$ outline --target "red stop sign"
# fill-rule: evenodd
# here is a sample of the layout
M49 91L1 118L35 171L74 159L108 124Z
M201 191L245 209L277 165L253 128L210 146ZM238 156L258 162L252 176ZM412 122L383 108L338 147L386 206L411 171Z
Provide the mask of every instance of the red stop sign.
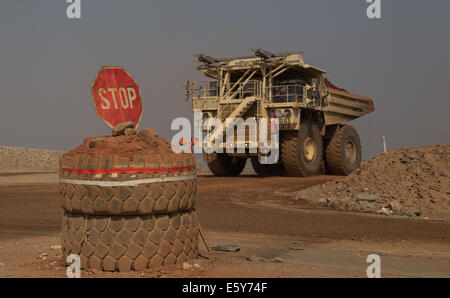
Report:
M130 121L137 127L142 115L142 104L140 91L137 84L124 68L115 66L111 67L102 67L99 71L91 87L92 94L97 115L112 128L118 124L123 122Z

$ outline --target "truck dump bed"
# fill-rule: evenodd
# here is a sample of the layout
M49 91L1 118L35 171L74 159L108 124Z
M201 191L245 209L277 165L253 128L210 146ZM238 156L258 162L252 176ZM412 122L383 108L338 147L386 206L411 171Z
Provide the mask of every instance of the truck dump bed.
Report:
M337 87L327 80L325 80L326 86L330 94L327 107L323 108L325 120L327 125L350 121L374 111L374 106L373 102L370 98L350 93L347 90Z

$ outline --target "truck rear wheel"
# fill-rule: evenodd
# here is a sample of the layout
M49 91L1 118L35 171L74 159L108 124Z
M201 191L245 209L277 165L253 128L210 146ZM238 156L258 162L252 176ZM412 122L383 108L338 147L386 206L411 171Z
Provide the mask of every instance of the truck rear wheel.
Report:
M251 163L254 170L259 176L282 176L286 175L286 172L283 166L280 161L278 163L274 164L261 164L259 161L258 157L252 157L251 159Z
M233 157L224 153L214 153L210 154L207 154L207 162L208 166L212 173L216 176L238 176L242 172L244 168L246 163L246 159L241 158Z
M334 132L326 147L325 155L326 157L326 165L328 173L336 175L347 175L359 167L361 160L361 146L358 134L355 128L347 125L344 125L337 128Z
M281 157L282 163L289 176L311 176L320 174L321 167L323 159L323 144L318 125L310 121L306 121L302 123L298 132L289 132L282 135L281 148Z

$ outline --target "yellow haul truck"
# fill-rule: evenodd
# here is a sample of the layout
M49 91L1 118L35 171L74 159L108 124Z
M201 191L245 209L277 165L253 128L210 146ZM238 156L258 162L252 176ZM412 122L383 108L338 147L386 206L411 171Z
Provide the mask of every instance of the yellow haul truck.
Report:
M355 128L345 123L374 111L373 101L369 98L350 93L333 85L323 77L325 71L304 63L301 52L288 52L274 54L257 47L252 56L216 59L202 54L197 55L199 64L198 69L211 80L199 82L186 82L186 100L192 99L193 111L201 112L204 119L218 119L222 121L239 118L270 121L276 118L279 130L278 147L270 143L272 139L268 138L269 146L279 148L279 157L275 163L269 164L261 162L264 152L261 148L261 142L249 136L259 135L260 123L255 127L244 127L246 137L240 140L235 137L231 143L217 137L221 134L225 136L231 132L235 133L240 130L239 126L225 124L218 129L212 126L215 131L205 129L205 133L210 133L210 142L217 148L224 149L214 152L203 152L210 170L217 176L238 176L242 171L249 157L256 174L266 175L312 176L324 172L337 175L347 175L359 166L361 159L361 146L359 137Z

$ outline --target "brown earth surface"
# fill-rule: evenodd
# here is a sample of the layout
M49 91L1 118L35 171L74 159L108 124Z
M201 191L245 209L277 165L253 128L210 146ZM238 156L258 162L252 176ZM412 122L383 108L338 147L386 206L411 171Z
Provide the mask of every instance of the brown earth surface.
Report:
M443 145L420 147L400 148L387 153L383 153L367 161L363 162L359 168L348 176L303 190L292 196L294 200L305 200L315 204L327 206L338 209L374 213L381 213L388 216L393 214L403 216L450 220L450 145Z
M82 277L365 277L367 265L366 258L371 253L380 254L382 277L450 277L450 223L445 221L427 220L417 217L388 216L335 210L325 206L317 206L305 200L293 200L291 195L304 188L340 178L335 176L323 176L308 178L273 177L263 178L249 175L233 178L222 178L205 175L198 177L198 193L197 210L210 246L233 244L240 246L239 252L206 251L202 243L200 250L202 257L182 267L168 267L142 272L121 273L82 271ZM0 277L65 277L65 268L62 264L59 238L62 212L58 198L57 174L54 174L54 183L10 185L0 187ZM17 174L17 183L26 178Z

